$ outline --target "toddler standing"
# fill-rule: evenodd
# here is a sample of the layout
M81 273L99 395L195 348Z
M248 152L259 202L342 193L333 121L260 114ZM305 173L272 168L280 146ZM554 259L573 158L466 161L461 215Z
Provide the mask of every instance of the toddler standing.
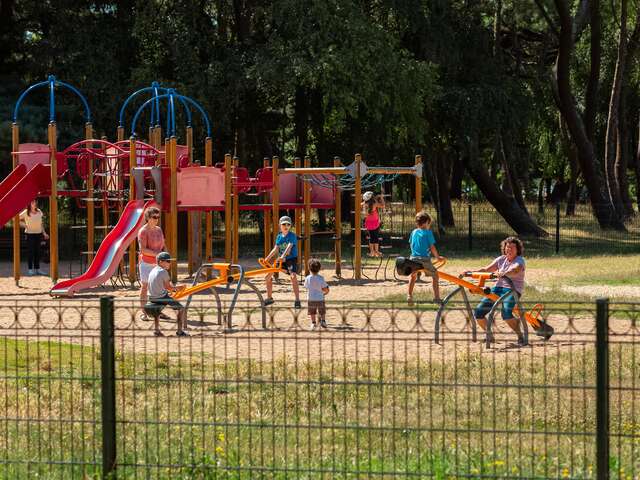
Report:
M320 260L312 259L309 262L309 269L311 273L305 278L304 285L308 292L308 312L311 318L311 330L317 329L316 315L319 315L319 326L323 328L328 328L325 320L326 310L324 297L329 293L329 288L324 278L319 273L321 266Z

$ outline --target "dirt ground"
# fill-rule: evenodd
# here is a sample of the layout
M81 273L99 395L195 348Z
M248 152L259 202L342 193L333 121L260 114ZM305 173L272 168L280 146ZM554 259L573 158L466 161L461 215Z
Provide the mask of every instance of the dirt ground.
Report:
M11 264L0 264L0 334L18 338L59 341L98 346L100 325L98 299L103 294L116 296L116 342L120 350L138 353L207 354L222 359L252 358L258 360L272 360L288 358L311 360L323 358L378 359L418 358L436 360L465 353L483 352L487 354L528 355L546 354L593 344L594 318L593 311L547 312L547 320L556 330L556 335L547 342L531 333L529 348L517 348L515 336L499 321L496 342L489 351L484 344L485 334L479 330L474 343L470 325L461 306L447 310L440 332L439 344L435 342L436 307L428 303L409 309L404 301L397 305L371 305L366 303L391 294L406 294L406 281L394 281L392 271L387 271L387 280L364 280L357 285L353 280L332 279L332 272L324 272L330 288L327 331L311 331L306 309L294 310L290 281L285 274L274 285L275 305L262 312L257 306L255 293L243 288L231 319L232 328L228 328L228 319L218 315L213 295L208 294L196 296L189 310L189 338L177 338L174 334L175 324L174 320L163 320L160 326L166 337L154 338L152 322L141 321L137 301L138 290L129 288L100 287L68 299L53 299L47 294L52 285L49 277L24 277L17 287L11 276ZM528 282L540 281L550 273L528 271ZM223 312L228 308L231 294L222 291ZM186 265L180 265L179 277L183 283L190 283L186 278ZM618 325L620 333L627 331L632 323L631 319ZM264 279L251 280L263 294L265 289ZM420 282L415 288L432 290L429 282ZM443 284L443 296L453 287ZM351 278L353 273L345 270L344 277ZM249 268L258 267L248 262L242 262ZM374 269L367 274L373 277Z

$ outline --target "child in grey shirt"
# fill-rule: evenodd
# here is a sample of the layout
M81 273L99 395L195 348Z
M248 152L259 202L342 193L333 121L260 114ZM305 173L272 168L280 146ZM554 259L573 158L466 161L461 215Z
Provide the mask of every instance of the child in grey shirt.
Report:
M329 287L325 280L319 273L321 266L320 260L312 259L309 262L309 269L312 273L305 278L304 285L308 292L308 313L311 318L311 329L317 329L316 315L319 315L319 325L323 328L328 328L325 320L326 310L324 297L329 293Z

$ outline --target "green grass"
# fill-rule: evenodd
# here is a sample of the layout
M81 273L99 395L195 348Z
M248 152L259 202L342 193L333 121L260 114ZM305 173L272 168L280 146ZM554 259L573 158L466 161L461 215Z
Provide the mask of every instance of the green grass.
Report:
M119 478L149 477L154 478L388 478L392 471L444 479L460 475L535 476L594 478L595 447L593 435L595 422L594 349L587 343L568 348L550 348L545 357L522 355L518 351L496 356L466 349L462 344L446 356L391 362L364 357L357 361L328 358L321 362L292 357L261 361L234 359L225 362L192 351L191 355L118 353L117 386ZM23 421L0 421L0 449L4 458L31 463L1 464L1 478L90 478L100 475L100 424L99 355L95 350L50 342L29 342L4 338L0 342L0 404L4 416ZM611 428L630 437L612 437L613 472L640 470L640 461L631 449L640 447L640 420L635 412L633 391L611 391ZM631 385L637 375L637 353L632 345L618 345L610 357L616 384ZM89 465L47 465L48 460ZM526 432L544 432L549 434L532 436ZM491 430L513 432L492 434Z

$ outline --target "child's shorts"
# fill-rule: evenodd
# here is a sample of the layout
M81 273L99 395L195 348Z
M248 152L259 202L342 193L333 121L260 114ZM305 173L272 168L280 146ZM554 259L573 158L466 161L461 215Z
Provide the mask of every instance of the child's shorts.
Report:
M326 309L325 302L323 301L315 301L309 300L308 303L308 314L311 315L319 314L322 317L324 317L326 313Z
M371 230L367 230L369 238L369 243L372 244L376 244L380 243L380 239L381 235L380 232L380 228L378 227L377 229Z
M427 275L436 278L437 276L436 270L433 265L430 257L424 257L412 256L408 259L421 264Z
M286 272L290 274L293 273L298 273L298 259L299 258L295 257L294 258L286 259L283 263L283 267L286 271Z
M170 307L175 310L181 310L185 307L179 302L167 294L163 297L155 298L150 298L149 301L150 303L158 305L162 305Z

